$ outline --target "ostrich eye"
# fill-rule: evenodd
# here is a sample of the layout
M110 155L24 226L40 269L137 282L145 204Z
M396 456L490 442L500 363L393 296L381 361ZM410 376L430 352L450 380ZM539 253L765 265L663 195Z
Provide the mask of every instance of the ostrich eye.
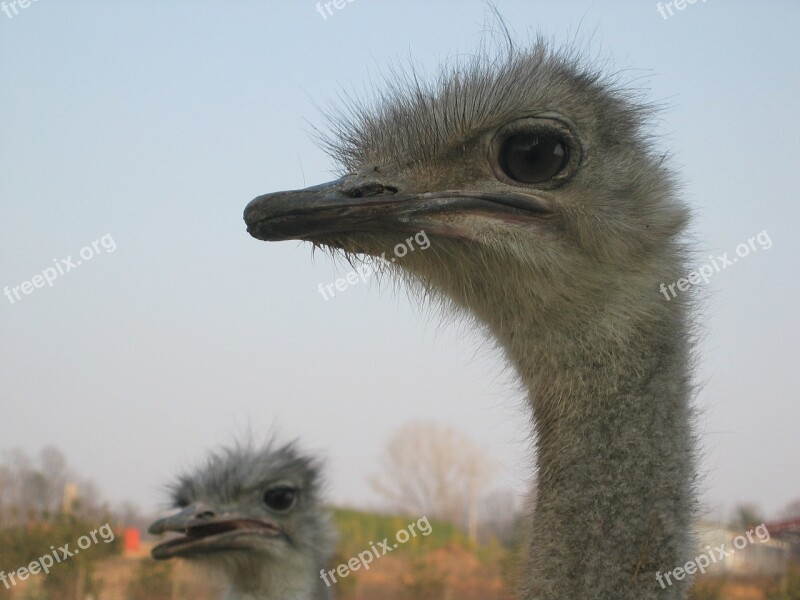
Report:
M505 174L510 178L521 183L540 183L550 179L562 171L568 162L568 147L565 141L558 136L549 133L521 132L510 135L501 145L499 155L500 166Z
M282 486L268 490L264 496L264 501L267 507L275 511L282 512L291 508L295 503L297 496L296 490L290 487Z

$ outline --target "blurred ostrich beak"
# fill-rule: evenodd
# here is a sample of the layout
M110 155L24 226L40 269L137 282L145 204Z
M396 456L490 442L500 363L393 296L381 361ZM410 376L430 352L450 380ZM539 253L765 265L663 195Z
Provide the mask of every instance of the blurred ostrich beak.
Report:
M180 533L181 537L176 537L154 547L151 552L152 557L159 560L182 556L240 549L248 549L252 547L251 536L272 537L283 534L280 527L270 520L249 518L235 513L217 513L204 504L193 504L172 515L156 521L149 526L148 533L156 536L169 532Z

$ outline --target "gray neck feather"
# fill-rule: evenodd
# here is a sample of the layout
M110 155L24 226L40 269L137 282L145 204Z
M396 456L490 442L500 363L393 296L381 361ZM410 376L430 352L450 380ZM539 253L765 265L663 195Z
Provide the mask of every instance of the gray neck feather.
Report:
M637 316L603 308L595 315L584 314L565 324L565 314L547 314L547 310L525 317L517 307L529 305L509 291L502 304L472 307L493 332L527 389L533 415L538 464L538 495L532 527L528 586L530 599L590 598L636 600L655 598L686 598L688 578L662 587L655 577L685 564L692 557L693 474L688 343L684 305L661 303ZM620 299L619 307L635 303L629 297Z
M249 557L226 563L223 568L226 579L232 585L224 596L225 600L331 600L333 596L330 590L318 576L322 565L308 557L297 556L290 562L285 559L276 563L260 560L256 557Z

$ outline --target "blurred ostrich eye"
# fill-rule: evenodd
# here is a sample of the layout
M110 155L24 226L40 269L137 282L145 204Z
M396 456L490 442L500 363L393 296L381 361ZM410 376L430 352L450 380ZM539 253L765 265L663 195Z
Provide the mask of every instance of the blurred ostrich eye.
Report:
M503 141L499 153L500 167L509 178L522 183L543 183L561 172L567 164L569 159L568 146L564 140L558 136L549 133L527 132L519 132L511 135Z
M291 508L295 503L297 496L296 491L290 487L283 486L268 490L264 496L264 501L268 508L278 512L282 512Z

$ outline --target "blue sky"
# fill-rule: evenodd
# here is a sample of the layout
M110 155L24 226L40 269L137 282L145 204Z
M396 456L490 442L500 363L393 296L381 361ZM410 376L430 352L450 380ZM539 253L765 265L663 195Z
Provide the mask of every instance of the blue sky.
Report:
M329 180L331 164L307 134L340 89L359 90L392 62L413 60L430 71L451 56L476 50L484 31L486 4L469 0L439 2L356 0L323 20L312 2L100 2L37 0L10 18L0 11L0 286L17 286L108 234L117 249L102 252L17 301L0 298L0 449L57 446L114 501L132 500L151 511L162 499L161 484L210 449L250 430L258 437L275 431L329 457L331 495L336 502L368 506L375 501L367 480L391 431L414 418L450 423L476 440L501 465L496 485L524 489L529 461L520 396L502 370L501 360L470 334L420 314L404 297L371 283L352 286L326 303L316 289L349 270L295 242L265 245L247 236L240 214L255 195ZM704 315L698 431L702 442L703 499L711 515L721 515L737 502L750 501L773 513L800 495L798 327L798 184L800 3L698 2L664 20L653 2L539 2L498 0L495 5L522 41L538 30L559 43L575 36L665 106L658 128L659 144L673 152L696 216L695 234L704 256L728 252L765 230L773 242L711 278Z

